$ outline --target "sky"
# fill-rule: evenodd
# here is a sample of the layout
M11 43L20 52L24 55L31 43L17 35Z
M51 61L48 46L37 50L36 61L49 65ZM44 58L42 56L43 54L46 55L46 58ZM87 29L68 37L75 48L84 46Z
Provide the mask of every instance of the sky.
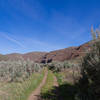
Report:
M25 53L35 51L45 51L47 52L55 50L69 47L74 46L78 46L86 42L91 40L91 36L90 29L93 24L94 28L98 27L100 23L100 0L0 0L0 52L1 54L18 53Z

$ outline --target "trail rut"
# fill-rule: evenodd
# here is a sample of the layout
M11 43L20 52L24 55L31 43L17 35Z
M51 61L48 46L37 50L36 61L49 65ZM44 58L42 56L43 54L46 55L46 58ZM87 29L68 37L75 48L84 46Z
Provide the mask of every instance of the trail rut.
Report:
M54 76L54 86L57 87L59 86L57 80L56 76Z

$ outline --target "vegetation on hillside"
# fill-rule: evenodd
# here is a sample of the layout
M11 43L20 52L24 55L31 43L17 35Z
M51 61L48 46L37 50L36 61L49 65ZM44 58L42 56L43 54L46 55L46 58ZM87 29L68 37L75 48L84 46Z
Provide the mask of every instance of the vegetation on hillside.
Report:
M42 65L38 64L39 63L34 63L34 62L29 60L25 61L24 60L21 60L17 61L0 61L0 81L15 82L19 82L23 81L29 77L31 77L29 76L33 74L32 73L36 72L40 72L42 68Z
M60 62L55 61L55 62L50 63L47 65L49 69L53 71L54 72L60 72L65 70L66 69L76 67L78 66L78 64L72 63L68 61Z
M34 90L35 89L37 88L43 79L45 71L44 69L41 73L34 73L26 80L20 83L19 82L5 83L0 83L0 100L27 100L29 96Z

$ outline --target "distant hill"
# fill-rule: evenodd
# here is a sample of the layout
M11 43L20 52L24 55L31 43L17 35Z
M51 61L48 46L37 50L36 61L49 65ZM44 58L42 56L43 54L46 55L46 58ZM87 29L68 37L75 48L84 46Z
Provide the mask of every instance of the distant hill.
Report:
M52 61L61 61L70 60L74 59L79 58L82 56L83 56L86 54L87 50L89 50L91 46L90 46L89 42L87 43L86 43L80 46L76 47L71 47L59 50L54 51L47 53L42 59L41 57L41 61L42 63L46 63L47 62L48 63Z
M15 53L10 54L4 55L7 56L8 59L11 60L17 60L21 59L23 54Z
M4 55L10 60L19 60L23 58L25 60L29 59L35 62L42 62L38 60L40 59L40 58L46 54L46 52L32 52L24 54L15 53Z
M27 53L22 56L25 60L29 58L29 59L34 61L35 62L41 62L41 57L42 59L43 55L44 57L47 52L30 52L32 53Z
M8 60L8 57L5 55L0 54L0 61L4 60L4 61Z
M90 47L91 42L88 42L84 44L77 47L71 47L59 50L57 50L49 52L32 52L24 54L15 53L4 55L0 55L0 60L17 60L22 59L22 58L26 60L27 59L29 59L35 62L42 63L48 63L54 61L61 61L70 60L78 58L80 58L80 57L85 55L86 51L90 49L91 45Z

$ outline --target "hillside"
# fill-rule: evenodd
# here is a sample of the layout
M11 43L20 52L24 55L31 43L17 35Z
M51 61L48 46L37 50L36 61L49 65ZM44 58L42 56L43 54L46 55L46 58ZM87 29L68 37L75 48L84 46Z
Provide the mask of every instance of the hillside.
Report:
M4 55L0 55L0 60L9 60L7 59L12 60L17 60L22 59L22 58L26 60L29 59L35 61L33 62L46 63L47 62L48 63L52 61L61 61L70 60L78 58L82 56L84 56L84 55L87 49L88 50L90 47L89 42L86 43L77 47L71 47L59 50L48 52L32 52L24 54L15 53Z
M47 62L48 63L52 61L62 61L75 59L85 55L87 49L88 51L90 47L89 43L90 42L86 43L80 46L76 47L71 47L59 50L50 52L51 53L47 53L41 60L42 64L43 63Z
M5 61L8 60L8 57L5 55L0 54L0 61L3 60Z
M22 54L16 53L13 53L11 54L4 55L10 60L18 60L22 58Z
M45 52L30 52L32 53L27 53L22 55L22 56L26 61L29 57L29 59L34 61L35 62L41 62L41 58L47 53Z
M18 60L23 58L25 60L29 59L34 61L35 62L40 62L40 60L39 59L47 53L45 52L32 52L24 54L15 53L4 55L10 60Z

